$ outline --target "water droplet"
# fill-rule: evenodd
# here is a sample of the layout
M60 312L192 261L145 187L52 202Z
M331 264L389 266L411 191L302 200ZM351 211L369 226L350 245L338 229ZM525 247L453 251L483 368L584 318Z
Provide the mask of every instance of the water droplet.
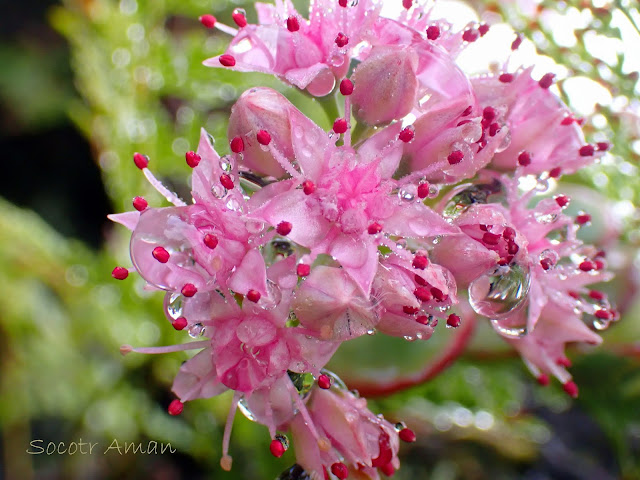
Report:
M248 403L245 397L242 397L238 403L238 407L242 414L249 420L255 422L257 421L257 417L251 409L249 408Z
M214 196L218 198L223 198L227 193L227 189L220 184L216 183L215 184L211 186L211 191Z
M331 388L335 388L339 390L346 391L347 391L347 387L343 380L339 377L333 372L325 369L321 369L321 374L323 374L331 378Z
M403 429L407 428L405 423L403 422L399 422L394 425L394 429L398 432L402 431Z
M165 307L165 311L167 315L170 320L174 320L182 316L183 308L183 304L184 298L181 294L177 293L166 293L164 301Z
M447 218L453 219L464 213L472 204L485 204L490 203L489 197L503 193L502 184L496 180L490 184L477 184L468 186L455 195L447 204L444 210L443 215ZM493 202L497 199L490 199Z
M461 126L461 134L465 142L472 144L477 142L481 138L482 134L482 127L478 123L470 122Z
M535 190L541 193L547 192L548 191L550 187L549 180L547 179L539 178L536 183Z
M469 302L476 313L492 319L499 319L505 317L523 305L528 296L531 280L529 268L515 264L511 266L500 266L493 268L470 283L469 288Z
M205 333L205 328L203 324L201 323L197 323L193 324L188 327L188 332L189 336L195 339L196 338L203 336Z
M225 172L230 172L233 168L233 158L229 155L225 155L220 158L219 163L220 168Z
M507 133L506 134L503 138L501 143L496 149L496 153L499 153L505 150L510 146L511 140L511 133L507 126L506 125L501 127L501 130L507 129Z
M367 335L374 335L376 332L376 330L372 328L372 329L367 330Z
M246 18L246 10L242 8L237 8L232 12L235 14L241 14L245 16Z
M539 254L540 263L544 270L550 270L554 268L558 262L560 258L559 254L554 250L550 249L546 249Z
M233 198L229 198L226 204L227 209L232 211L241 212L243 211L243 206L237 199L232 197Z
M282 293L279 286L275 283L270 280L267 280L267 298L263 297L261 301L261 306L266 310L272 310L276 308L280 302L282 298Z
M290 444L288 437L284 434L280 433L276 433L275 438L276 440L280 441L286 451L289 448Z
M409 184L401 187L398 191L398 198L402 201L407 203L412 202L416 199L417 193L417 188L414 184Z
M340 54L341 53L336 53L331 56L330 61L331 65L335 67L339 67L343 65L344 63L344 55Z
M265 223L261 221L257 220L247 220L245 225L247 230L250 234L257 234L263 231L265 227Z
M609 326L611 321L607 319L603 319L593 316L592 323L593 327L597 330L599 331L606 330Z
M300 396L304 399L308 396L311 390L315 383L315 377L310 373L299 373L291 371L287 371L288 375Z
M432 184L430 184L429 189L428 197L430 198L434 198L438 196L439 194L439 189L438 185Z
M491 324L495 331L501 335L507 338L520 338L527 335L526 321L520 325L513 324L509 325L506 325L504 319L491 319Z
M312 480L312 478L299 464L295 464L280 474L276 480Z
M559 216L555 213L547 213L535 212L534 216L537 222L543 224L549 224L555 222Z
M352 7L354 7L358 5L359 1L360 0L352 0L349 2L349 6Z
M302 128L300 127L295 127L294 130L294 136L298 139L300 139L304 136L304 132Z
M404 336L404 338L406 341L412 342L415 341L415 337L408 335Z

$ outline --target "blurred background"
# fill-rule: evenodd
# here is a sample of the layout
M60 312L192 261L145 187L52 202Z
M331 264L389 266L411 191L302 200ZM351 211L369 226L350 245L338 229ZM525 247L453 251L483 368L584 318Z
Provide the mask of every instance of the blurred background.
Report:
M228 24L236 4L225 0L3 0L0 21L0 140L4 171L0 191L0 480L63 479L272 479L295 462L292 450L278 460L269 455L267 430L238 415L231 443L234 468L229 474L219 468L221 436L230 396L191 402L179 418L167 415L172 380L186 354L120 356L119 345L163 345L184 341L161 314L162 294L143 291L143 281L133 275L121 283L110 278L114 265L129 265L127 232L107 222L107 213L131 210L131 198L142 194L153 205L164 205L130 161L133 151L149 154L155 174L185 198L189 198L184 151L195 148L202 125L218 140L218 151L226 153L226 119L232 102L250 85L276 87L325 128L330 125L317 104L268 77L204 68L200 61L221 52L229 38L200 26L197 16L209 12ZM601 288L614 297L624 316L604 334L604 345L594 349L569 351L581 396L573 402L557 384L541 389L518 358L486 325L480 325L469 348L451 368L425 385L369 403L391 420L404 419L418 434L418 441L401 449L403 466L395 478L443 480L464 479L640 479L640 298L637 294L640 238L638 204L640 200L640 111L638 75L640 68L640 14L636 0L563 1L506 0L455 2L441 1L460 27L478 17L495 25L485 38L459 59L470 72L485 70L508 53L514 33L504 20L527 37L517 59L558 75L557 91L583 120L588 141L610 140L615 147L598 165L563 180L559 188L572 196L572 211L588 210L595 220L581 232L585 239L607 248L609 265L618 273L615 281ZM354 383L378 374L399 376L423 369L460 333L442 328L429 342L410 343L376 336L345 343L330 368ZM31 441L40 439L44 448L50 442L99 442L94 455L26 454ZM170 442L177 452L155 455L102 453L113 442ZM252 6L244 2L250 21L256 21ZM372 353L385 348L384 363Z

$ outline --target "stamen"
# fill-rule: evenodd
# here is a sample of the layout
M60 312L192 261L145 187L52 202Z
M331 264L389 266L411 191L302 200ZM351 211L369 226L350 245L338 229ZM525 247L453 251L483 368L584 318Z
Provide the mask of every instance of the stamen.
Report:
M144 211L148 206L148 202L142 197L138 196L133 199L132 206L138 211Z
M184 317L180 317L174 320L173 319L172 325L174 329L179 331L184 329L187 326L188 322L186 318Z
M348 7L347 6L347 0L338 0L339 5L344 8Z
M340 118L336 119L333 125L333 131L338 134L342 134L346 132L348 128L347 120L344 118Z
M517 50L522 43L524 38L522 34L520 33L516 33L516 37L512 43L511 46L511 50L513 51Z
M289 234L290 233L292 229L292 225L291 223L286 221L282 221L276 226L276 230L279 235L285 236Z
M570 201L569 197L568 197L564 195L558 195L560 196L556 196L555 199L556 202L559 207L563 208L568 205Z
M583 225L590 222L591 218L590 214L585 213L581 213L576 216L576 221L579 225Z
M596 290L591 290L589 293L589 297L597 301L601 301L605 299L605 295L603 292Z
M419 184L417 189L418 197L422 199L427 197L428 195L429 197L430 190L430 186L428 182L424 182L420 184Z
M419 312L419 308L410 306L403 306L403 312L408 315L414 315Z
M412 443L416 441L416 436L414 432L410 429L408 428L403 428L399 433L399 438L403 441L408 443Z
M175 399L169 404L168 409L168 413L173 416L176 416L182 413L184 406L184 405L180 400L176 399Z
M474 29L469 29L464 31L462 36L463 40L468 42L471 43L476 41L479 37L480 36L478 30Z
M414 291L414 294L419 300L423 302L427 302L432 300L434 296L430 290L429 288L420 286L421 287L417 287Z
M210 29L214 28L215 25L217 20L216 17L210 14L205 14L201 16L200 15L199 20L203 26Z
M235 392L233 398L228 415L223 436L223 442L222 451L223 455L220 462L222 469L226 471L230 471L232 466L232 457L228 454L231 434L238 403L242 395L240 392Z
M513 74L509 73L502 73L498 78L498 80L502 83L510 83L512 82L514 78Z
M479 25L478 29L478 33L479 31L481 37L483 37L489 31L490 27L488 24L482 23L484 24Z
M508 241L513 241L516 237L516 230L511 227L505 227L502 234L503 238Z
M291 17L288 17L286 22L287 26L287 28L290 32L294 32L299 31L300 27L298 19L294 16L289 16Z
M248 291L246 296L247 300L252 301L250 302L256 303L260 300L261 296L260 292L257 291L252 289Z
M427 34L427 38L432 41L438 39L440 35L440 30L439 26L435 25L432 25L427 28L426 32Z
M488 232L485 232L483 235L482 240L485 244L493 246L497 245L501 237L501 235Z
M455 328L459 327L461 323L461 319L458 315L454 314L450 314L448 318L447 319L447 326L450 327Z
M611 144L607 142L597 142L596 144L598 152L599 151L607 151L611 146Z
M350 79L346 78L340 82L340 87L339 85L340 93L344 96L352 95L354 88L353 82Z
M226 67L231 67L235 66L236 62L235 58L231 55L227 54L224 54L219 57L219 60L220 64Z
M547 374L541 373L537 378L537 382L542 386L548 386L550 382L549 376Z
M160 246L154 248L152 252L152 256L159 262L165 264L163 263L167 263L170 257L170 253L164 248Z
M265 130L259 130L256 135L258 143L265 146L269 145L271 141L271 137L269 133Z
M215 235L211 234L206 234L204 237L204 243L207 247L211 249L215 249L219 243L218 239Z
M571 381L569 381L563 384L563 388L566 393L573 398L577 398L578 396L579 391L577 386L575 382Z
M148 168L144 168L143 172L148 182L168 201L176 206L186 206L186 203L179 198L176 194L170 191L158 180L155 177Z
M129 274L129 270L125 268L120 266L116 266L112 271L112 277L115 279L119 280L123 280L127 278Z
M348 44L349 40L349 39L346 35L341 32L336 36L335 41L336 45L340 48L342 48Z
M336 462L338 463L334 463L331 467L331 470L332 474L336 476L339 480L343 480L347 478L349 473L347 468L346 465L340 462Z
M414 129L409 127L409 126L400 131L398 139L402 141L402 142L407 143L414 139L415 133Z
M531 156L529 152L525 151L524 151L519 154L518 159L518 163L522 166L527 166L531 164Z
M136 152L135 154L134 152L133 160L136 167L142 170L148 167L149 159L149 157L140 153Z
M196 153L193 151L187 151L185 155L186 163L187 163L189 167L193 168L197 167L201 160L201 156Z
M586 157L594 155L595 150L593 146L591 145L585 145L579 148L579 155L583 157Z
M423 270L427 267L428 263L428 259L426 256L417 254L414 258L412 264L414 268Z
M331 377L325 374L321 374L318 378L317 382L319 387L323 389L329 389L331 386L332 382Z
M367 230L369 234L373 235L377 234L381 232L383 227L380 223L376 222L375 222L370 225L369 226Z
M557 178L561 176L561 171L562 173L561 167L553 167L549 172L549 177L552 178Z
M306 195L310 195L316 191L316 187L314 183L310 180L306 180L302 183L303 191Z
M540 87L544 89L548 89L553 83L555 76L555 74L551 73L547 73L538 82Z
M296 268L296 272L299 277L305 277L309 275L310 273L311 268L309 265L300 263L301 264L298 264Z
M247 24L247 20L245 16L242 12L237 9L232 13L232 18L238 27L242 28L246 26Z
M228 191L234 188L234 183L233 181L229 175L225 173L223 173L220 177L220 182L224 188L225 187Z
M237 136L231 140L230 145L231 151L234 153L239 153L243 152L244 148L244 143L241 137Z
M280 458L286 452L285 448L283 444L280 440L276 438L271 441L270 446L270 451L273 456L277 458Z
M413 0L402 0L403 7L408 10L409 9L411 8L413 4Z
M196 286L190 283L186 283L181 290L182 295L186 297L193 297L197 292L198 291Z
M593 261L589 260L585 260L579 264L579 269L585 272L588 272L595 269L595 264Z
M448 155L447 159L450 165L454 165L460 163L464 157L464 156L463 152L459 150L455 150Z

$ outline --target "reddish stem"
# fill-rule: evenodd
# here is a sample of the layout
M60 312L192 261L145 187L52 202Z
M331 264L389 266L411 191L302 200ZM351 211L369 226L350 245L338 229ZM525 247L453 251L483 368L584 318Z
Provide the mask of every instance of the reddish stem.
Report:
M454 337L437 358L432 362L426 365L423 370L408 376L379 381L375 380L354 379L347 381L348 386L357 390L362 396L369 397L377 397L390 395L410 388L419 385L432 379L449 367L463 352L471 339L475 330L476 318L475 314L470 314L458 329Z

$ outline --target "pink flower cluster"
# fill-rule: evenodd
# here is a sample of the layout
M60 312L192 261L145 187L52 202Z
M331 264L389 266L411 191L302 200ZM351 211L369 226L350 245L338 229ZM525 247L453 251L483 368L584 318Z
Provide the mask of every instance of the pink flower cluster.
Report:
M376 415L332 373L322 369L342 342L376 332L409 340L429 340L439 321L456 328L464 321L455 311L474 311L520 352L528 367L544 385L554 375L570 395L577 395L563 347L570 342L600 343L597 332L619 317L603 293L586 286L609 279L603 252L579 242L575 232L590 219L586 213L573 218L564 213L570 198L548 193L557 178L593 162L609 145L586 145L578 122L551 90L552 74L535 81L527 68L469 79L456 64L456 54L488 32L487 24L470 24L460 32L408 0L398 18L380 17L381 0L312 0L308 21L288 1L276 0L276 5L257 4L258 24L249 24L243 11L232 14L238 29L220 23L208 14L200 22L234 35L225 53L204 62L206 66L270 73L314 96L331 95L344 102L344 111L327 133L278 92L258 86L243 93L231 110L228 130L229 154L220 156L204 129L196 152L185 153L190 168L193 203L187 205L152 176L146 155L134 154L135 164L173 207L153 208L140 196L133 200L134 211L110 216L132 231L130 251L134 268L151 287L166 291L164 312L175 329L187 331L196 341L169 347L123 348L124 352L158 353L195 349L200 351L180 368L172 389L178 397L168 411L179 415L186 401L235 392L224 438L222 467L230 470L229 437L236 409L269 428L272 455L280 457L290 444L284 432L291 433L298 463L310 478L378 478L399 469L399 440L414 441L416 435L402 424L394 425ZM125 279L130 270L116 266L113 277Z

